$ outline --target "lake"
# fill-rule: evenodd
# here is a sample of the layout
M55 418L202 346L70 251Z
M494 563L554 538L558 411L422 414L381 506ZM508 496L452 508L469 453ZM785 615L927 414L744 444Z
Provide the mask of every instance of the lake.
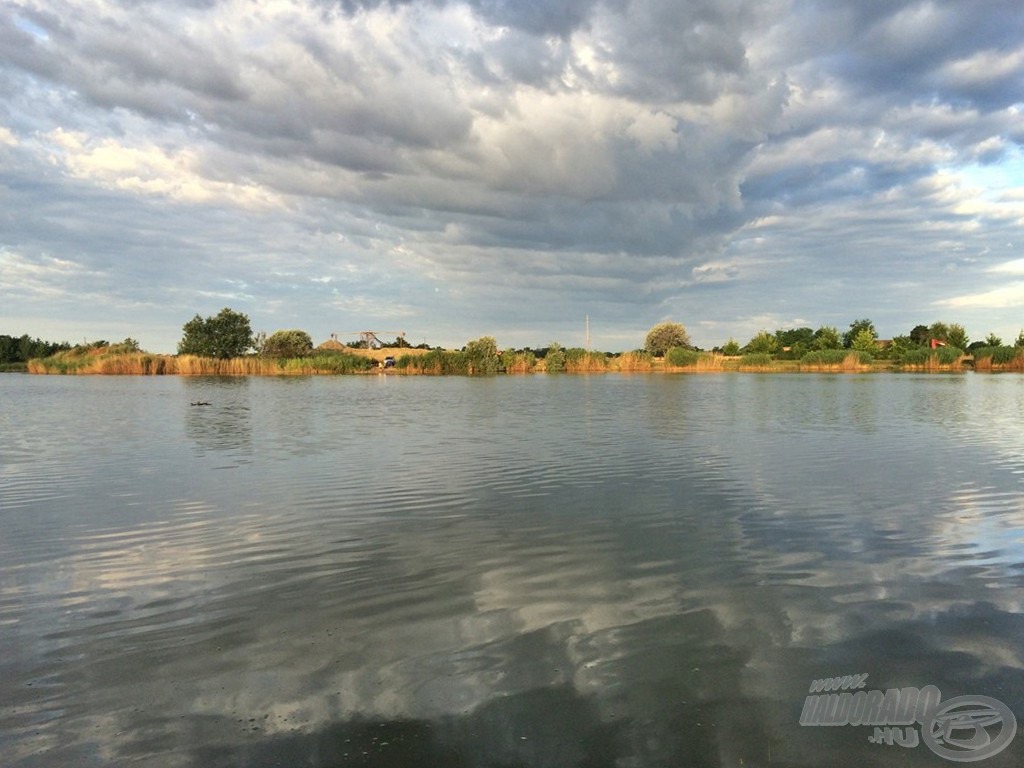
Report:
M0 375L0 756L4 766L553 766L605 767L945 765L984 758L984 767L1024 764L1024 735L1014 739L1013 721L1024 719L1024 377L1013 375L627 375L440 378L383 375L309 378L45 377ZM941 692L942 707L914 707L929 685ZM812 681L843 677L845 689L811 693Z

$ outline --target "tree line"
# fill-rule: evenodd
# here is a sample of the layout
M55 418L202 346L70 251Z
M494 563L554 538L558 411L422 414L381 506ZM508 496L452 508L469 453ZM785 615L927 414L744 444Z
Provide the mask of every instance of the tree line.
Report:
M971 341L963 326L955 323L936 322L929 325L918 324L905 335L898 335L888 340L880 339L872 321L868 319L857 319L843 332L832 326L823 326L815 330L809 327L776 330L774 333L762 329L743 346L733 339L715 350L727 355L754 354L767 354L779 359L801 359L809 352L846 349L867 354L879 358L899 358L909 353L936 345L954 348L969 354L979 349L1009 347L997 334L990 333L984 340ZM1024 329L1012 345L1024 349Z
M0 364L5 366L26 363L32 359L50 356L57 352L71 349L73 347L67 342L55 343L32 337L26 334L19 337L3 334L0 338Z
M971 342L963 326L954 323L936 322L928 326L919 324L903 335L881 342L871 319L857 319L842 333L835 326L808 327L759 331L743 346L733 339L710 351L728 355L768 355L777 359L800 360L809 353L848 349L874 357L898 359L910 353L929 348L934 343L971 353L979 350L1008 349L1002 339L991 333L983 340ZM197 314L183 326L183 334L177 350L179 354L220 359L238 358L251 353L267 358L298 358L313 354L313 340L307 332L296 329L279 330L270 335L253 332L248 315L225 307L218 314L204 318ZM74 348L67 342L53 343L26 335L19 337L0 335L0 365L16 365ZM665 322L651 327L641 351L654 357L663 357L672 350L702 351L693 345L685 327L681 323ZM486 337L463 348L482 360L499 354L493 339ZM545 359L552 352L555 367L567 351L555 342L548 347L531 351L537 359ZM138 342L129 338L119 344L126 351L139 351ZM487 348L494 347L494 355L479 355L477 347L487 340ZM1013 344L1015 348L1024 348L1023 329ZM392 346L398 348L411 346L399 337ZM107 342L99 341L86 345L90 347L106 346ZM348 347L364 346L366 342L349 342Z

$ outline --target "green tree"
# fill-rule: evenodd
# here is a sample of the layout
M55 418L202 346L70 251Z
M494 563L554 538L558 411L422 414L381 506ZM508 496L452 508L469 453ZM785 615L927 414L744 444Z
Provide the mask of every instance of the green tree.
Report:
M873 327L862 327L853 339L850 348L857 351L866 352L874 355L877 349L876 340L876 335Z
M765 330L761 330L751 339L743 349L744 354L773 354L778 348L778 344L776 336Z
M913 350L920 349L921 345L908 335L894 336L888 351L888 356L899 361L907 353Z
M500 358L496 342L493 337L486 336L467 343L464 350L472 374L497 374Z
M546 371L550 373L557 373L564 372L566 361L565 351L560 344L556 342L552 342L549 346L544 356Z
M1015 342L1014 346L1019 348L1024 346L1024 330L1021 330Z
M859 319L850 324L849 330L843 334L843 348L852 348L854 340L862 330L870 330L873 339L877 337L877 333L871 320L867 319Z
M919 324L912 329L909 334L909 338L918 346L926 346L929 344L930 336L930 331L927 326Z
M736 356L740 354L740 346L734 338L730 338L722 348L722 354L728 356Z
M690 336L682 324L670 322L666 322L653 326L646 335L645 348L652 356L663 357L669 348L676 347L691 348Z
M313 351L313 340L307 332L295 329L277 331L268 337L262 345L262 356L274 358L296 358L308 355Z
M225 359L244 355L253 346L253 336L248 316L225 307L215 316L204 318L197 315L183 326L183 337L178 346L178 353Z
M842 338L837 328L833 326L822 326L814 332L813 338L811 344L811 349L819 351L833 349L841 349L843 346Z
M983 345L990 347L999 347L1003 345L1003 341L999 336L994 333L989 333L986 338Z
M811 349L814 338L814 331L808 327L790 329L776 331L776 340L780 358L791 359L799 359Z
M948 325L946 340L947 344L962 350L966 349L969 344L969 338L963 326L955 323Z
M931 339L934 339L941 342L948 343L950 328L945 322L935 322L929 327L928 332L929 337L925 344L929 343Z

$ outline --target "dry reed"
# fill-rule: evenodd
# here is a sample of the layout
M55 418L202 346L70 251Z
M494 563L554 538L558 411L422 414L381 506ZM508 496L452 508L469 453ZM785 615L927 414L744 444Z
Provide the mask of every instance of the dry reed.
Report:
M644 352L627 352L622 354L613 361L614 369L625 372L634 372L651 371L653 368L653 360L651 356Z

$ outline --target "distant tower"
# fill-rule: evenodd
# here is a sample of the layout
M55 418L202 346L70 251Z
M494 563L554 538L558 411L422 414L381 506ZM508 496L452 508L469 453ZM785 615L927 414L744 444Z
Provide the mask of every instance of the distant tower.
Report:
M586 339L586 343L585 345L587 350L590 351L591 346L591 342L589 320L589 314L585 315Z

